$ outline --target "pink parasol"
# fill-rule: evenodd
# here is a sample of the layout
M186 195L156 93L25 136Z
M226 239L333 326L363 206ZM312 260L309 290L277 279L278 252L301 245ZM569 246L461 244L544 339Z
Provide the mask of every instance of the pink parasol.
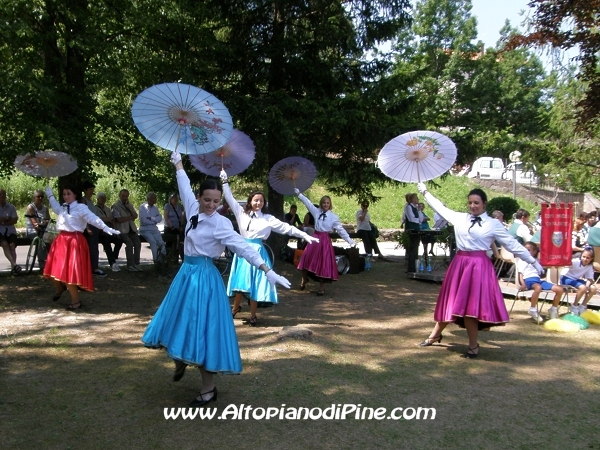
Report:
M208 175L215 176L219 176L221 169L225 170L228 176L232 176L241 173L251 165L256 153L254 144L248 135L238 130L234 129L228 142L222 147L212 152L199 155L190 155L190 161L195 168Z
M315 165L307 159L302 157L288 157L276 163L271 169L268 176L269 183L274 190L285 195L293 195L295 187L302 192L309 188L315 180L317 175L317 171Z
M14 162L16 168L21 171L29 175L43 177L47 178L64 176L69 174L77 169L77 161L69 155L65 153L57 151L41 151L34 154L18 155Z

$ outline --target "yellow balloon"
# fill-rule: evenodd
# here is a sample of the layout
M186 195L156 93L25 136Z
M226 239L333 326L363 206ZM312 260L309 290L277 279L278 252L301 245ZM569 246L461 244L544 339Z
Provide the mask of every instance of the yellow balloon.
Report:
M552 319L547 321L543 325L545 329L552 331L572 333L579 331L579 326L575 323L564 320L556 319Z
M597 311L592 311L588 309L588 310L579 315L586 320L591 324L600 325L600 313L596 312Z

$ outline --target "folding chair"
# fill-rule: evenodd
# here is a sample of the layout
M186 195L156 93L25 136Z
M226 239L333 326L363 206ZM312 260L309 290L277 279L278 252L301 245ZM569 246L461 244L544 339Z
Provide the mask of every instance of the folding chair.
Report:
M515 278L517 287L517 291L514 298L513 302L509 311L509 315L511 314L516 302L519 298L523 298L525 300L530 300L533 290L525 290L521 289L520 277L520 273L518 269L518 263L520 260L520 258L515 258L515 262L514 266L515 270ZM552 301L556 294L551 290L542 290L538 298L537 308L538 316L541 316L544 305L544 302L548 300L549 295L552 295ZM541 320L536 323L540 324L544 322Z
M502 258L499 250L494 242L493 241L491 248L493 253L494 261L494 268L497 278L499 277L502 269L504 265L504 262Z
M565 292L560 301L558 307L560 312L560 307L564 304L569 312L570 305L569 296L570 293L576 293L577 289L572 286L568 285L560 284L561 272L567 271L567 267L549 267L547 270L547 278L551 283L556 284L562 287Z
M515 263L515 256L511 252L507 250L501 245L500 252L500 256L502 260L505 264L513 264L507 275L506 283L509 284L516 279L512 277L514 276L516 270L515 269L516 264ZM518 282L514 281L515 285ZM502 268L505 267L503 263Z

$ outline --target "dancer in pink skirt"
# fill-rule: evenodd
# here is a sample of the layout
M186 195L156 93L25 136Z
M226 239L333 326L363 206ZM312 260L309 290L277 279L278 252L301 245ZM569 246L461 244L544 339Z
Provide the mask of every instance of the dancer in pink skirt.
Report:
M418 183L418 189L430 206L443 218L454 225L458 252L452 261L445 276L438 298L434 315L436 324L430 336L419 345L430 346L442 340L442 332L451 321L466 329L469 339L469 346L465 357L476 358L479 352L478 331L484 329L505 324L509 319L502 293L498 284L493 265L486 253L495 239L508 250L525 261L533 265L541 275L543 269L537 260L509 234L499 221L489 217L485 211L487 196L482 189L473 189L468 196L468 205L470 213L458 213L447 208L429 192L423 183Z
M319 281L320 285L317 294L319 296L324 296L324 283L329 283L338 279L338 270L334 251L329 234L335 230L350 246L355 247L356 243L351 239L346 231L342 226L338 216L331 211L332 204L330 196L323 196L320 201L320 207L316 208L307 197L301 194L299 190L295 189L296 194L315 219L315 231L313 237L319 239L318 243L307 246L303 253L297 269L302 270L302 281L299 289L303 290L308 282L308 276Z

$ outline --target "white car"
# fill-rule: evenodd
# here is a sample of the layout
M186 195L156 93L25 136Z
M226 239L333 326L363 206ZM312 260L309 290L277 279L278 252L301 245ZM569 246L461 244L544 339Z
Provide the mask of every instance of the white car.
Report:
M509 180L513 180L513 174L517 173L515 179L516 183L523 184L538 185L538 178L535 174L535 165L532 170L523 171L523 163L517 161L517 163L509 163L501 179Z
M505 167L501 158L483 157L478 159L474 162L468 175L468 178L495 179L501 179L505 171Z

